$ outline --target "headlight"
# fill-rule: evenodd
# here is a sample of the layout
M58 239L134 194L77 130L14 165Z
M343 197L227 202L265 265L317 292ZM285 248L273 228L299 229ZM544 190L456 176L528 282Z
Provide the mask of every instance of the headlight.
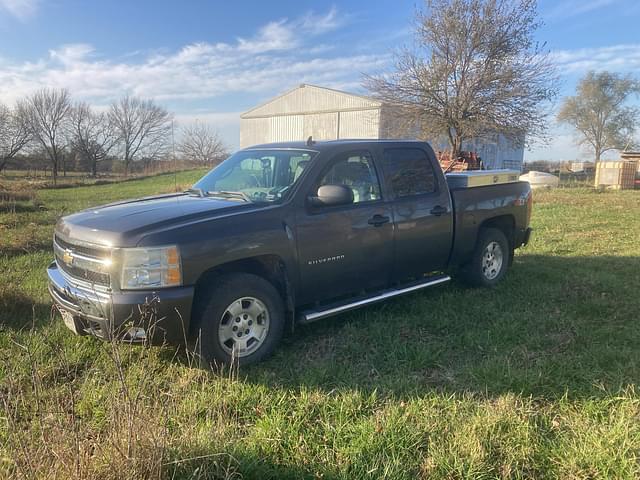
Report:
M181 264L178 246L168 246L166 247L140 248L128 248L122 249L122 264L121 289L139 289L178 286L182 284Z

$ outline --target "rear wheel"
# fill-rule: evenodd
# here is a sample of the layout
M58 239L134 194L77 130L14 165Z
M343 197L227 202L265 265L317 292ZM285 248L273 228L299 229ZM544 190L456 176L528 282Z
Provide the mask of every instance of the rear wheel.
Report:
M259 276L239 273L219 277L203 296L203 300L196 314L199 330L200 351L204 361L211 365L236 363L243 365L259 362L273 353L282 336L284 324L284 307L281 297L273 285Z
M480 231L476 247L471 260L462 270L462 277L465 282L474 286L482 286L491 287L498 283L505 275L510 261L511 251L509 243L505 235L501 230L493 228L487 228Z

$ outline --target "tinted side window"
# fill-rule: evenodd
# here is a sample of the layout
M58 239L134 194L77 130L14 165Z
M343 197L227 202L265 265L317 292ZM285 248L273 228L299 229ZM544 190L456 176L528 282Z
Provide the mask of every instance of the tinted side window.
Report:
M432 165L425 152L421 149L409 148L395 148L391 149L385 149L384 154L383 168L385 177L387 181L391 186L396 197L398 198L435 192L436 188L436 177Z
M318 185L319 186L331 184L334 185L343 185L348 187L353 191L354 197L354 203L379 200L381 198L379 183L370 155L364 152L362 153L353 153L341 156L338 159L323 176Z

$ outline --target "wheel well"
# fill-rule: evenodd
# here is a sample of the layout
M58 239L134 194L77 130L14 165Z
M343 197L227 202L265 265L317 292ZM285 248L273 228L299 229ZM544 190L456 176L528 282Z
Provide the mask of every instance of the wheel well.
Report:
M510 248L513 249L514 242L515 224L515 220L513 216L509 215L501 215L503 216L494 217L484 221L480 226L479 231L484 228L495 228L501 230L507 238L509 242Z
M206 291L206 287L216 280L217 277L232 273L247 273L256 275L270 282L278 291L282 297L285 307L288 311L293 312L293 300L292 289L288 279L285 264L279 256L275 255L262 255L258 256L229 262L212 268L202 273L197 281L195 286L194 305L194 310L200 303L201 297Z

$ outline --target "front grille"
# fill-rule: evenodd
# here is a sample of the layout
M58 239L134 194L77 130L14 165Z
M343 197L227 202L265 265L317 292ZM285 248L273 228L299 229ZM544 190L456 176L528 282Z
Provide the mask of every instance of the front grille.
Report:
M55 259L58 267L68 275L81 281L89 283L93 285L110 286L110 274L99 270L101 266L99 262L103 260L110 255L106 250L98 248L94 248L81 245L75 245L64 240L56 235L54 239L54 244ZM75 254L85 257L85 260L81 266L65 262L63 256L65 251L70 251L72 255ZM96 269L90 268L84 268L88 262L91 267L94 258Z
M110 275L106 273L96 272L66 264L57 254L56 257L56 262L59 267L68 274L73 277L94 284L109 286L110 284Z

